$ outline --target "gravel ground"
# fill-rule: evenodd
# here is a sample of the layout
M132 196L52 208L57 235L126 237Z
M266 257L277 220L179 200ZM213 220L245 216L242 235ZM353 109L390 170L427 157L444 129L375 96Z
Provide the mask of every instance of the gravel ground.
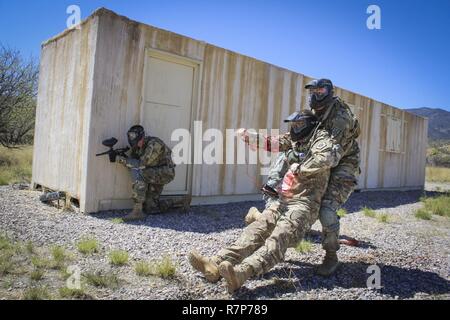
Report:
M320 245L320 224L316 223L308 237L312 244L312 251L302 254L292 249L288 250L285 263L279 265L262 277L248 281L243 288L233 295L227 294L223 280L217 284L207 283L200 275L192 270L186 259L187 252L195 248L204 254L211 255L220 248L233 242L239 235L244 226L243 217L251 206L263 207L263 202L248 202L233 204L192 207L188 213L178 212L150 216L143 222L117 224L110 220L124 215L123 211L105 212L94 215L84 215L72 212L62 212L56 208L42 204L38 200L40 192L14 189L7 185L0 188L0 234L5 233L16 242L32 241L41 251L55 244L65 246L73 255L71 264L76 265L84 272L99 270L116 274L120 277L120 285L116 288L97 288L89 286L85 289L91 298L100 299L446 299L450 299L450 219L437 216L428 221L414 218L414 211L422 206L418 199L423 195L423 191L393 192L366 192L353 194L345 207L349 213L341 219L342 238L353 237L361 241L358 247L342 246L339 255L342 264L335 275L325 278L315 275L313 270L321 261L324 253ZM136 260L159 260L164 255L170 256L176 264L176 277L172 279L136 276L133 266ZM25 271L19 274L0 276L0 299L19 299L26 289L36 284ZM76 241L86 236L92 236L98 239L101 248L99 253L86 257L76 251ZM122 249L129 252L131 262L121 267L111 267L108 261L108 252L112 249ZM57 272L49 270L39 282L54 292L65 284ZM369 275L366 268L375 264L381 268L381 289L368 289L366 283ZM366 217L359 209L364 206L374 209L378 214L387 213L390 221L384 223L375 218ZM428 196L438 196L442 191L427 191Z

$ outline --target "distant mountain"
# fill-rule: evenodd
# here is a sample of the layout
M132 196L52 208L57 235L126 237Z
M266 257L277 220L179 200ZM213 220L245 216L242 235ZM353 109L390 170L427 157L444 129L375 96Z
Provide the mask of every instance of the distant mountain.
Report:
M406 109L407 111L420 116L426 117L429 119L428 126L428 137L430 141L437 140L450 140L450 112L445 110L439 109L428 108L424 107L426 108Z

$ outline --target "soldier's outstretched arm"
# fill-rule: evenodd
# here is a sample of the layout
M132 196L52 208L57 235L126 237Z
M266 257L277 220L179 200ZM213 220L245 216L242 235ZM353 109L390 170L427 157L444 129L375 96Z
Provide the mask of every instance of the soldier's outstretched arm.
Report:
M242 128L237 130L237 134L246 144L271 152L283 152L292 148L292 144L289 133L281 135L275 136L265 136L258 133L254 131L250 131Z

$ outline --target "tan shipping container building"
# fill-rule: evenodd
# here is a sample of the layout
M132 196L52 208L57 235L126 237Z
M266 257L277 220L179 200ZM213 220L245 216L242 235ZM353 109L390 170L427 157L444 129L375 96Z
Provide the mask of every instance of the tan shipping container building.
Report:
M311 78L210 44L133 21L102 8L96 11L77 27L66 31L42 44L32 183L56 191L63 191L79 202L80 211L88 213L105 210L131 207L131 179L125 167L109 163L108 157L95 157L96 153L106 151L101 141L112 136L119 138L118 148L126 145L126 131L132 125L139 123L145 127L148 134L160 137L172 148L179 142L170 140L174 129L185 128L193 134L200 120L203 132L213 127L223 132L226 143L226 129L247 128L288 130L282 119L295 110L306 107L306 93L303 87ZM384 189L422 189L424 184L427 137L427 119L337 87L337 92L353 109L361 124L362 131L359 141L361 152L361 174L358 186L359 190ZM165 188L164 194L192 196L192 204L217 203L255 199L260 199L259 187L266 179L261 174L262 164L182 164L176 167L176 179ZM194 139L193 149L189 154L192 160L196 150L201 150L211 143ZM239 156L226 154L225 147L221 155L226 163Z

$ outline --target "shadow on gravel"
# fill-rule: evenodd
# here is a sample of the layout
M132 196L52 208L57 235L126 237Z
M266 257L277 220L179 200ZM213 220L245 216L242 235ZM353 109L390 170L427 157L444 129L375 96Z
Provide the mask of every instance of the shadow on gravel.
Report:
M377 191L357 192L353 193L347 202L343 207L350 213L359 212L364 206L372 209L391 208L403 205L411 204L419 202L421 197L425 195L428 197L435 197L446 194L445 192L425 191L416 190L412 191Z
M291 268L278 269L270 272L263 277L266 279L273 279L272 284L252 289L244 287L233 296L238 299L276 298L284 294L321 289L333 290L335 288L349 289L356 288L362 288L367 289L366 281L371 274L365 272L371 264L352 262L342 263L336 274L328 278L317 276L314 272L316 265L295 261L289 261L289 263L295 265ZM450 294L450 281L434 273L417 269L411 269L394 266L378 264L381 270L381 289L377 289L378 294L387 295L393 298L397 297L401 299L413 298L418 293L423 293L433 295ZM333 292L328 292L326 297L333 298ZM335 300L340 297L336 293Z
M220 232L231 229L241 229L245 227L244 218L250 207L255 206L261 211L264 209L264 201L245 201L247 202L231 203L215 205L192 206L187 213L181 210L172 210L162 214L150 215L143 221L129 222L126 224L162 228L185 232L194 232L207 234ZM424 195L424 191L407 191L403 192L391 191L377 191L375 192L368 192L354 193L344 206L349 213L359 212L364 205L372 209L389 208L412 203L418 202L420 197ZM100 219L109 220L122 217L131 211L122 210L99 212L90 216ZM435 192L426 192L427 197L434 197L445 193ZM370 247L370 243L361 243L362 247Z
M247 201L249 202L231 203L219 205L192 206L188 212L181 210L171 210L162 214L148 215L146 219L142 221L128 222L125 224L132 225L136 225L160 228L165 229L169 229L182 232L193 232L206 234L211 233L216 233L232 229L242 229L245 227L244 218L251 206L254 206L261 210L265 207L263 201ZM92 217L105 220L111 220L114 218L121 218L131 211L122 210L120 211L109 211L101 212L91 215Z

